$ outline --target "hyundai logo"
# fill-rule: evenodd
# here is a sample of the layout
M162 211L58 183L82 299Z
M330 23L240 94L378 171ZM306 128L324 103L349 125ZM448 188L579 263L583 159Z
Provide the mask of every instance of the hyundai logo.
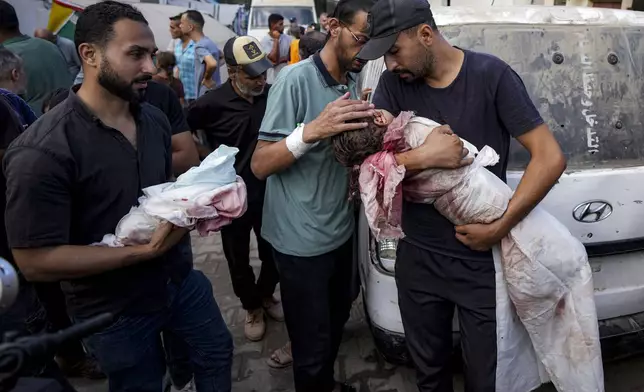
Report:
M612 206L608 202L600 200L595 200L582 203L575 207L573 211L573 218L578 221L584 223L592 223L601 221L607 218L612 214L613 210Z

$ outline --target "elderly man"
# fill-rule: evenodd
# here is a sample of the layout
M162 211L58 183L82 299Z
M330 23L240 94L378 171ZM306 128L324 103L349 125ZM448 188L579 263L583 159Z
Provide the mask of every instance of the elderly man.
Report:
M34 33L34 37L44 39L53 43L59 48L67 64L69 72L72 77L76 77L81 69L81 63L75 45L73 41L64 37L57 35L46 29L37 29Z
M498 177L505 181L511 136L515 138L529 151L531 158L524 175L502 218L490 224L474 224L455 227L430 204L403 203L402 226L406 236L398 246L396 273L400 310L410 353L417 370L419 390L423 392L451 392L453 388L449 362L452 349L452 323L454 311L458 310L465 367L465 387L466 391L495 392L496 355L495 270L490 248L497 243L538 204L555 183L565 168L565 160L559 145L532 102L521 79L509 65L493 56L453 47L440 33L427 2L423 0L379 0L371 10L371 38L358 55L362 60L372 60L384 56L387 69L383 74L372 99L375 105L396 115L403 111L413 111L420 115L451 126L459 135L479 148L490 146L500 154L500 162L489 169Z
M262 340L266 331L266 316L278 321L283 321L283 312L280 304L273 296L278 277L270 244L260 236L266 181L257 179L251 170L251 159L256 146L260 125L265 114L269 88L266 84L266 72L271 66L256 39L247 36L230 38L223 50L229 71L230 79L223 86L197 100L188 110L188 122L193 130L203 129L212 148L223 144L239 148L235 165L236 171L246 182L248 197L248 209L245 215L222 229L222 244L225 256L228 262L233 288L247 313L245 327L245 337L252 341ZM250 265L249 248L251 230L257 237L259 258L263 264L257 281Z
M0 47L0 93L12 107L23 129L27 127L36 121L37 117L25 101L17 95L24 94L26 87L27 80L22 60L19 56L7 49Z

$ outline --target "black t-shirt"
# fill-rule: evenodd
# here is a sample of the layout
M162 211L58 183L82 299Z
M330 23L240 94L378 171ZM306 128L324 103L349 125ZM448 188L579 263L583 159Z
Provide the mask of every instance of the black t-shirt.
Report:
M263 203L265 187L265 181L261 181L254 176L251 169L251 161L258 139L259 129L266 110L267 97L270 85L267 85L263 93L253 99L252 103L241 97L236 93L230 80L220 87L207 93L192 104L188 110L188 123L193 131L200 129L204 130L211 148L216 148L223 144L240 149L236 156L235 167L238 175L242 177L246 184L249 203Z
M183 132L189 132L190 128L188 124L182 107L179 98L170 86L165 84L153 81L149 81L143 98L144 101L161 110L167 117L172 129L172 136Z
M119 220L137 203L143 188L167 181L172 176L171 128L167 118L160 110L147 103L131 107L137 126L137 148L135 149L122 133L105 125L91 113L73 92L67 99L39 119L10 146L6 153L4 165L7 182L7 204L6 215L8 240L11 248L35 248L64 245L89 245L101 241L104 234L113 233ZM61 286L67 297L68 309L75 317L86 318L107 311L117 313L123 312L133 314L158 310L167 305L167 284L169 280L181 281L189 273L191 266L185 258L172 257L169 253L158 259L88 277L62 282Z
M464 50L465 56L461 70L452 84L445 88L432 88L423 81L406 82L393 73L385 71L374 94L375 107L387 110L396 116L402 111L414 111L417 115L431 119L442 124L448 124L456 134L480 149L486 145L492 147L500 156L500 163L488 169L505 182L510 142L510 137L518 137L544 123L531 100L520 77L503 61L490 55ZM406 236L403 240L415 245L446 256L469 260L488 260L491 256L490 252L479 252L471 250L456 239L454 225L436 211L433 205L403 202L402 228Z
M0 94L0 160L4 157L6 149L8 148L12 141L22 133L23 127L19 119L13 110L9 102ZM13 263L13 257L7 242L7 237L4 218L5 214L6 198L6 180L3 171L0 171L0 202L2 217L0 233L0 256L8 261Z

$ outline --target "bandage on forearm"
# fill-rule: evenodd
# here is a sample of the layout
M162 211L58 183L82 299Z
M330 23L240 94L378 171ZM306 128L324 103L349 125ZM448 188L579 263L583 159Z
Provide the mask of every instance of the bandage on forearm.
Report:
M318 144L318 142L312 143L305 143L303 140L303 136L304 124L300 124L286 139L286 145L288 149L297 160L305 154L305 153Z

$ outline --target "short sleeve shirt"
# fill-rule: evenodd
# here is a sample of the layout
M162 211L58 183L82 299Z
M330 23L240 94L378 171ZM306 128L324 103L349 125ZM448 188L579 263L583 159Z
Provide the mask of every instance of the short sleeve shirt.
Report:
M194 41L190 41L184 49L182 42L180 40L176 45L174 52L179 72L179 76L184 88L185 100L193 100L199 97L199 86L197 77L196 56L196 45Z
M280 253L303 257L317 256L335 250L351 238L354 228L354 216L352 204L348 201L348 171L336 161L330 140L322 140L290 167L267 178L263 213L262 236ZM317 54L284 70L270 89L265 115L259 131L259 140L273 142L283 140L301 123L309 123L321 113L326 105L349 91L353 99L358 99L354 77L350 78L347 85L340 84L332 78Z
M290 46L293 38L289 35L281 34L279 38L279 60L289 59L290 50ZM287 66L287 62L276 65L267 71L267 83L272 84L276 79L279 74L283 68ZM268 54L272 51L273 45L273 38L268 34L263 37L260 43L264 52Z
M77 245L84 246L99 242L105 234L114 233L117 223L137 203L143 188L168 181L172 174L171 127L165 115L158 109L147 103L131 107L137 126L137 149L121 133L105 125L94 116L75 93L71 92L69 97L39 119L10 145L6 153L3 164L7 183L7 202L6 217L8 241L11 248L35 248L65 245ZM133 314L159 310L167 304L166 289L168 281L184 279L190 270L190 262L184 258L169 257L169 252L161 258L89 277L65 281L61 285L66 295L69 310L75 317L86 318L104 312Z
M219 49L213 41L207 37L204 37L196 43L195 54L195 72L196 72L199 90L199 96L201 96L207 92L208 88L202 84L204 77L206 68L205 59L210 54L217 62L217 67L212 76L215 86L220 86L221 82L220 69L223 64L221 64L219 56Z
M499 164L487 168L505 182L510 142L510 137L518 137L544 123L530 98L522 81L509 65L494 56L464 50L464 62L458 75L451 85L445 88L432 88L423 81L406 82L390 71L384 72L374 93L373 102L377 108L386 109L396 116L402 111L414 111L417 115L429 118L441 124L448 124L457 135L473 144L479 149L487 145L493 148L500 156ZM446 256L469 260L490 260L491 252L475 252L456 240L454 225L441 215L432 205L403 202L402 228L406 236L402 240Z

